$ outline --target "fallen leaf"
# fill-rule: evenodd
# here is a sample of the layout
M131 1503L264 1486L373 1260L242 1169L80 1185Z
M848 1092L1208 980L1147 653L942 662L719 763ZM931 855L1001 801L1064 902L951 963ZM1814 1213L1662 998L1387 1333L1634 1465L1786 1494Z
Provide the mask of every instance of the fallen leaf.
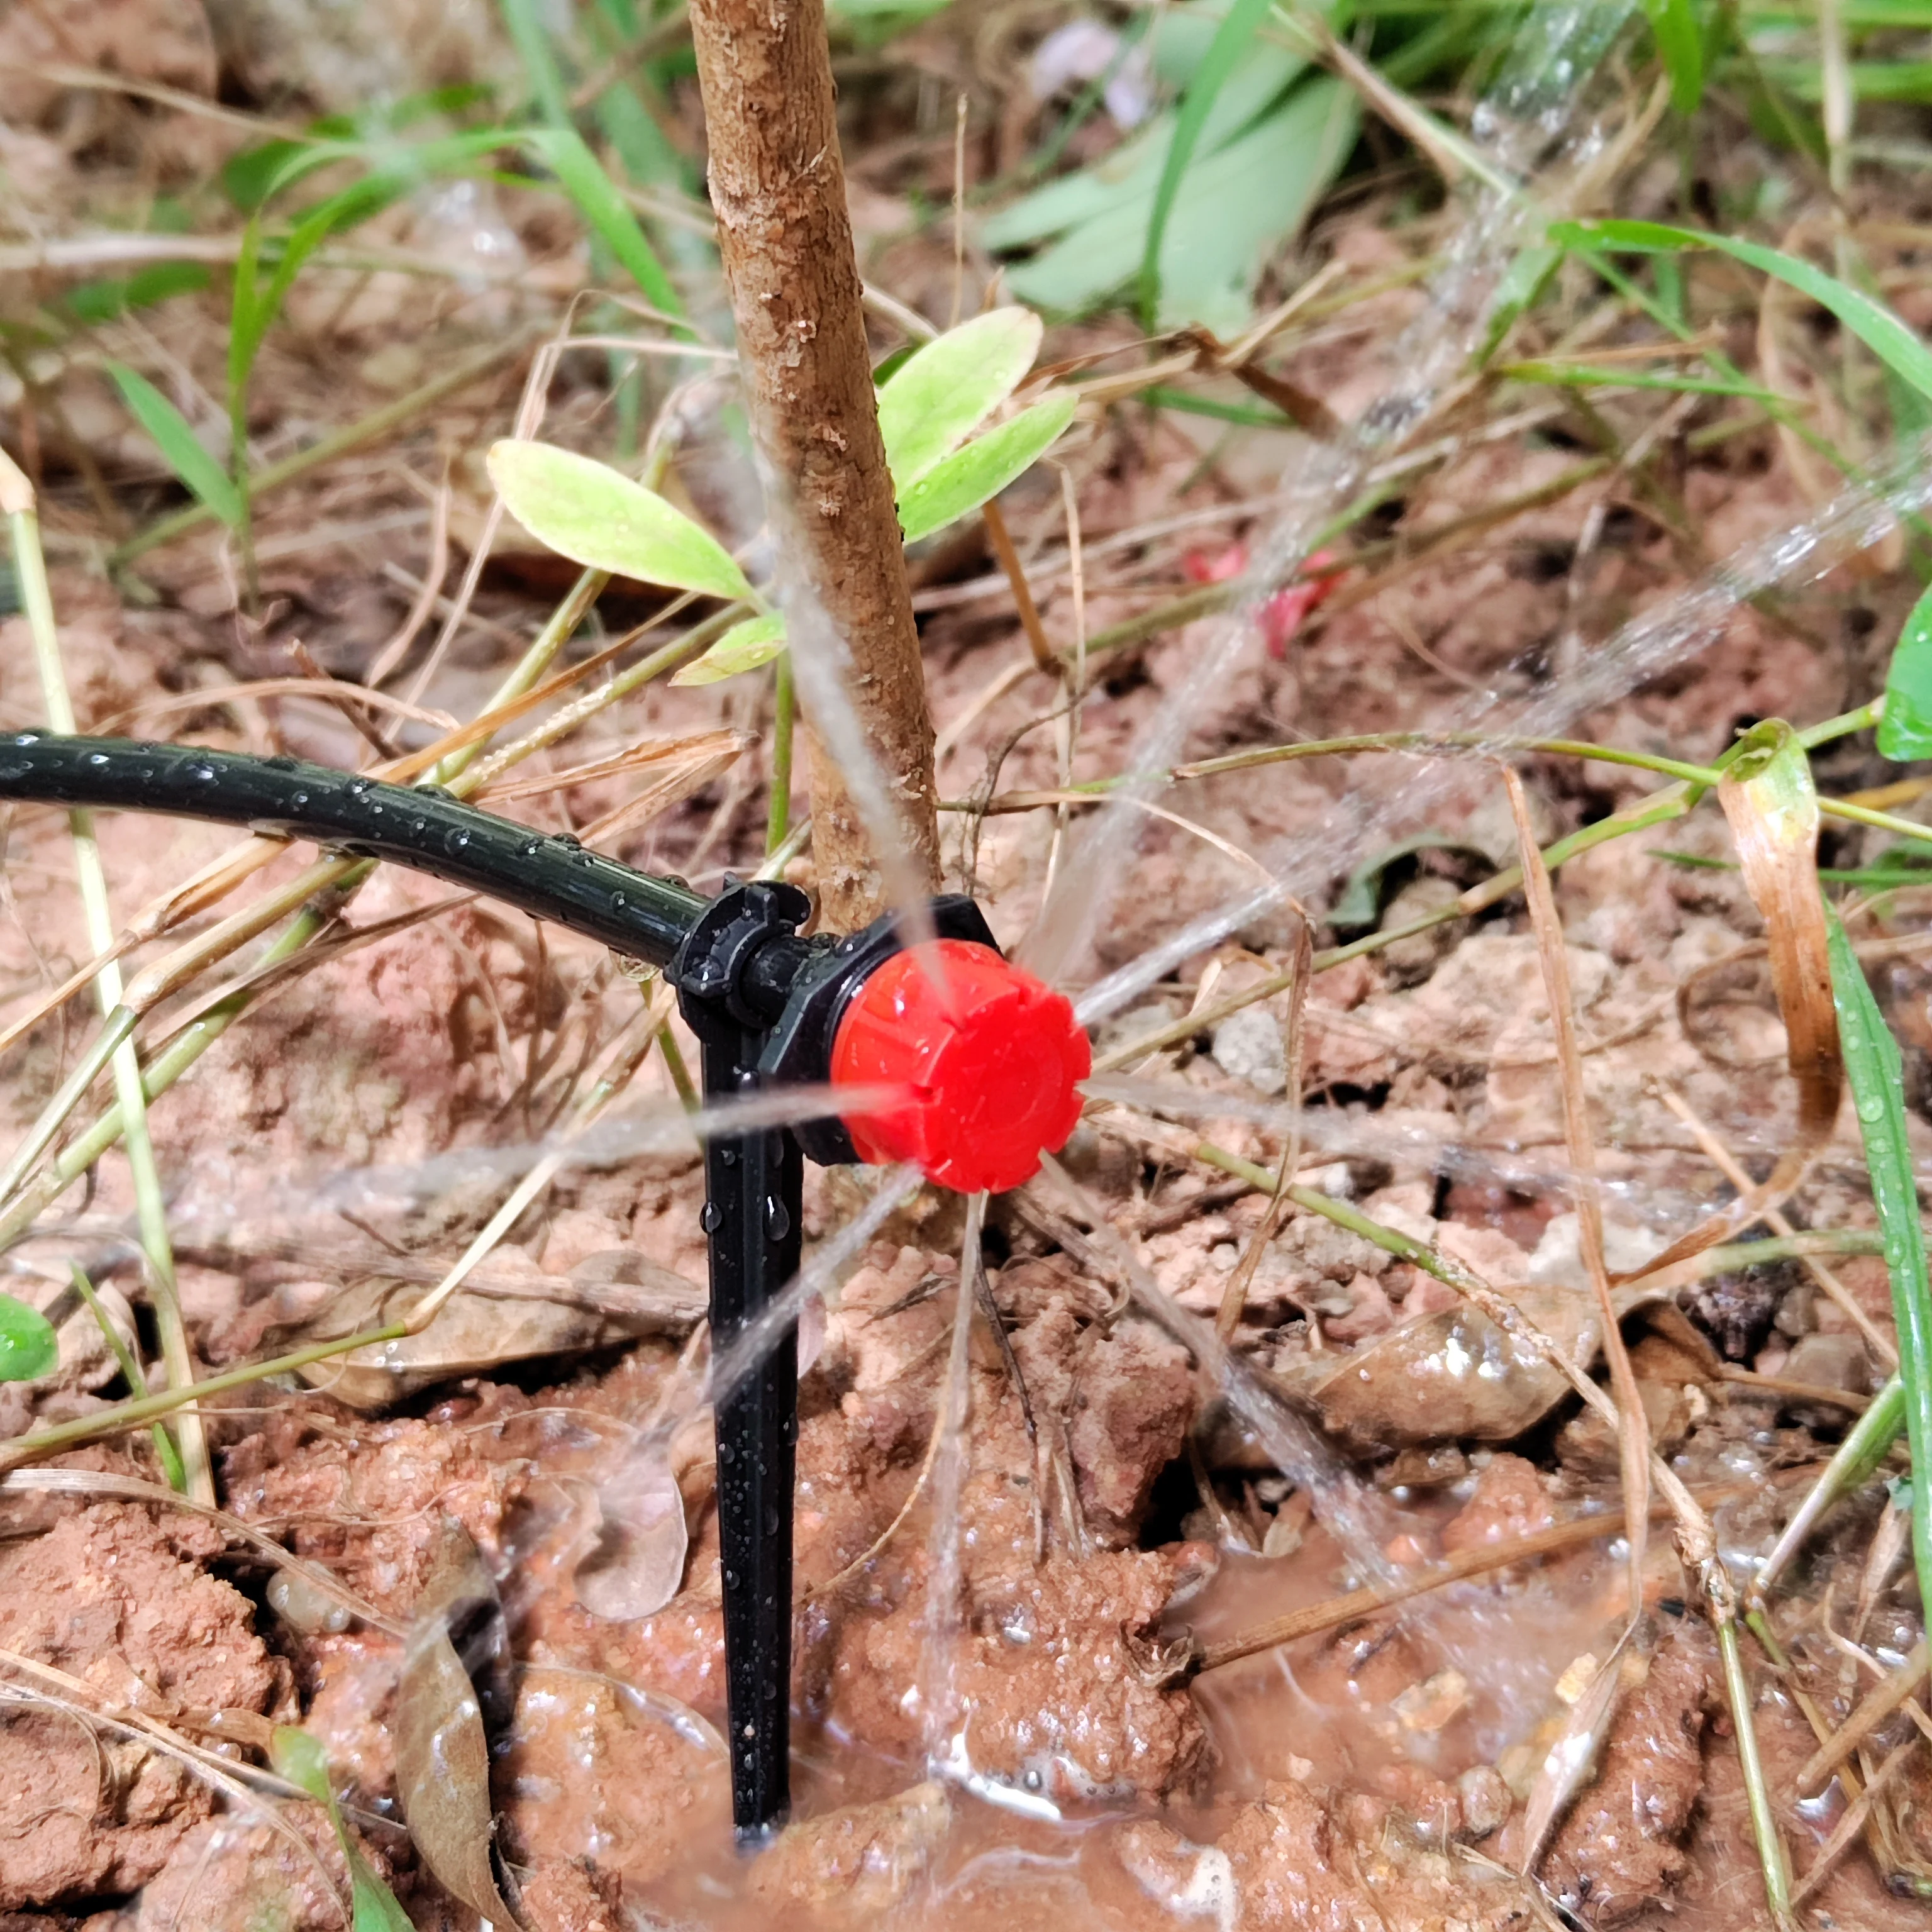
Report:
M490 1754L484 1719L484 1701L505 1694L495 1683L503 1654L503 1624L495 1587L466 1530L446 1518L440 1548L407 1639L397 1698L394 1738L398 1791L412 1843L429 1870L446 1890L498 1927L519 1923L497 1889L491 1858L494 1822L489 1787Z
M705 1312L705 1293L684 1277L640 1260L640 1281L585 1283L569 1278L532 1275L524 1281L459 1288L422 1333L319 1362L303 1372L306 1380L355 1408L377 1408L437 1382L484 1372L504 1363L598 1349L650 1335L686 1334ZM403 1318L422 1297L421 1283L381 1277L350 1288L332 1299L317 1326L332 1335L383 1324Z
M682 1582L688 1540L682 1496L672 1473L668 1442L655 1436L628 1450L618 1468L598 1488L601 1522L597 1545L577 1568L573 1582L578 1602L594 1616L614 1622L632 1621L655 1614L675 1595Z

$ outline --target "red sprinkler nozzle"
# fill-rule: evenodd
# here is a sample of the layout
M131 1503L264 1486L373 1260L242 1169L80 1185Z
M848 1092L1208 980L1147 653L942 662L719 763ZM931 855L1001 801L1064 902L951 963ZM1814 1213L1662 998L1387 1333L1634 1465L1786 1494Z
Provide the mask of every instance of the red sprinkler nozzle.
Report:
M1090 1047L1067 1001L984 944L943 938L892 954L872 972L851 998L838 1024L830 1069L834 1085L907 1086L912 1092L904 1102L876 1112L843 1117L856 1152L867 1162L916 1162L930 1180L963 1192L1017 1187L1038 1171L1042 1152L1058 1152L1071 1135L1082 1107L1077 1086L1091 1071Z

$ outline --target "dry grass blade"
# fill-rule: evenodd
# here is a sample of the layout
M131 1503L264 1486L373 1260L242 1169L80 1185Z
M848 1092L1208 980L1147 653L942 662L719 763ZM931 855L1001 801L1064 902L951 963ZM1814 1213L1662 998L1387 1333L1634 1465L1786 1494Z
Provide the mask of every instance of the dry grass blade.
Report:
M1787 1036L1787 1065L1800 1090L1798 1118L1794 1144L1780 1154L1768 1178L1729 1208L1695 1227L1627 1280L1639 1279L1712 1246L1787 1198L1834 1129L1843 1084L1824 907L1817 886L1816 853L1820 814L1805 751L1790 726L1774 719L1754 728L1720 783L1718 794L1736 844L1746 884L1766 925L1773 982Z
M1447 1585L1625 1533L1627 1513L1616 1508L1554 1524L1540 1530L1465 1550L1388 1588L1364 1588L1345 1593L1199 1648L1198 1670L1203 1672L1219 1669L1288 1642L1358 1622L1379 1611ZM1740 1481L1692 1492L1694 1504L1712 1508L1750 1493L1760 1485ZM1653 1514L1662 1515L1674 1505L1662 1499L1653 1505Z
M1841 1856L1866 1826L1875 1802L1904 1768L1919 1740L1910 1736L1888 1754L1850 1806L1794 1890L1792 1901L1794 1910L1802 1909L1813 1894L1830 1876Z
M1819 1255L1800 1250L1798 1256L1820 1287L1858 1330L1874 1357L1888 1371L1896 1372L1898 1361L1897 1348ZM1753 1187L1748 1175L1711 1130L1675 1090L1659 1082L1653 1088L1660 1102L1686 1126L1706 1154L1743 1196ZM1780 1238L1796 1239L1798 1232L1780 1210L1772 1207L1762 1217Z
M1904 1662L1862 1700L1836 1734L1808 1760L1798 1774L1795 1787L1802 1794L1814 1792L1880 1725L1906 1703L1927 1676L1928 1663L1927 1642L1922 1637Z
M160 1484L110 1472L71 1468L15 1468L0 1476L0 1490L85 1496L107 1496L169 1508L194 1514L216 1526L232 1540L251 1547L279 1568L298 1578L364 1624L399 1637L406 1634L406 1628L371 1606L325 1568L292 1553L258 1528L216 1507L203 1504Z
M58 1668L8 1648L0 1648L0 1665L32 1687L30 1694L35 1701L68 1712L87 1724L110 1727L178 1762L247 1814L260 1819L290 1843L315 1870L328 1896L338 1898L333 1882L310 1843L275 1808L259 1803L257 1793L295 1798L307 1795L281 1778L196 1745L167 1724L140 1710L104 1705L94 1686Z
M1532 825L1527 798L1518 773L1505 766L1503 775L1516 830L1527 902L1544 979L1555 1040L1580 1250L1597 1300L1606 1358L1618 1412L1618 1432L1622 1478L1633 1526L1629 1541L1629 1612L1633 1620L1641 1612L1649 1490L1650 1443L1647 1418L1619 1324L1604 1252L1601 1203L1596 1184L1595 1146L1588 1120L1566 946L1550 878Z
M1301 1153L1301 1102L1306 1056L1306 1010L1312 954L1311 927L1304 917L1297 920L1295 949L1291 964L1290 1010L1286 1034L1286 1102L1290 1113L1290 1126L1271 1199L1223 1294L1217 1317L1216 1328L1224 1342L1233 1335L1245 1305L1247 1292L1269 1244L1278 1230L1288 1203L1288 1192L1300 1165Z
M1607 1658L1598 1665L1585 1688L1573 1704L1560 1733L1538 1766L1526 1805L1522 1832L1521 1870L1526 1877L1532 1876L1550 1838L1572 1801L1594 1772L1617 1703L1625 1657L1640 1622L1633 1617ZM1641 1520L1627 1513L1625 1520L1640 1526Z

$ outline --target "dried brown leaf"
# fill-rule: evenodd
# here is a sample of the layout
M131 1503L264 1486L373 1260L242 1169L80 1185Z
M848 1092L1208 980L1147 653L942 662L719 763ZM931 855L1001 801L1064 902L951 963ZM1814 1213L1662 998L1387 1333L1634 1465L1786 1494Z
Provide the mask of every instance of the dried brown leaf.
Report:
M1720 786L1719 794L1737 846L1745 882L1766 926L1774 987L1787 1035L1787 1067L1800 1088L1797 1138L1779 1156L1769 1177L1724 1210L1698 1225L1628 1280L1666 1268L1723 1240L1787 1198L1832 1131L1839 1108L1843 1078L1827 942L1826 920L1816 876L1817 802L1804 750L1789 725L1774 719L1754 727Z
M574 1587L578 1602L595 1616L613 1622L632 1621L652 1615L671 1600L682 1582L688 1543L683 1498L670 1467L668 1441L655 1434L628 1451L619 1466L600 1484L597 1498L601 1518L596 1544L574 1571Z
M498 1892L491 1856L494 1824L490 1792L490 1755L484 1720L484 1698L497 1694L494 1679L502 1655L502 1622L494 1586L470 1538L460 1524L446 1518L439 1550L407 1640L398 1693L394 1742L398 1789L412 1841L430 1870L447 1892L497 1926L514 1926L519 1922Z

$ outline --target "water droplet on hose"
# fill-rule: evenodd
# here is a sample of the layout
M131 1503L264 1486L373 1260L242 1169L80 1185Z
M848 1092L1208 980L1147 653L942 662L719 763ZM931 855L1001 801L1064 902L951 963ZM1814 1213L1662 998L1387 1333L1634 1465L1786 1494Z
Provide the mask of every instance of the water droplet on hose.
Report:
M736 1589L739 1586L739 1574L734 1569L725 1568L722 1573L722 1581L726 1588Z
M727 1146L718 1149L720 1162L727 1168L735 1167L738 1161L738 1152L735 1148Z
M791 1226L790 1216L784 1204L774 1196L766 1196L764 1207L764 1231L767 1239L774 1242L783 1240L789 1234Z
M526 858L532 858L538 855L542 849L542 841L533 838L525 842L520 849L521 856Z
M723 1216L722 1210L716 1202L707 1201L700 1211L700 1222L703 1230L707 1235L716 1232L722 1224Z

